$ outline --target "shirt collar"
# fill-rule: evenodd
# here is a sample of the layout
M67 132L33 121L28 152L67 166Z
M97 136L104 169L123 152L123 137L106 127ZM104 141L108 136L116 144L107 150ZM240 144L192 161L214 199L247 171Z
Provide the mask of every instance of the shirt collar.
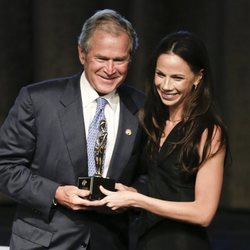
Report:
M83 72L80 79L80 84L82 99L83 106L84 108L86 107L95 101L99 96L95 89L92 86L87 79L84 72ZM106 95L102 96L108 101L108 103L113 110L115 111L119 102L119 96L116 90L115 90L110 93Z

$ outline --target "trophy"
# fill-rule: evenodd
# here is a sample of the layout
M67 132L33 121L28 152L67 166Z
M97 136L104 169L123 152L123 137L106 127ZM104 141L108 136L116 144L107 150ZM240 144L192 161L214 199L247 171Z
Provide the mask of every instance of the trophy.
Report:
M99 186L101 185L105 188L111 191L115 191L115 180L113 179L107 178L103 178L102 175L102 169L107 140L107 136L108 134L106 128L106 123L105 119L100 121L99 129L100 131L97 137L94 150L94 156L96 169L96 173L92 176L88 177L78 177L78 187L81 189L85 189L90 191L89 199L92 200L97 200L102 199L105 195L100 191Z

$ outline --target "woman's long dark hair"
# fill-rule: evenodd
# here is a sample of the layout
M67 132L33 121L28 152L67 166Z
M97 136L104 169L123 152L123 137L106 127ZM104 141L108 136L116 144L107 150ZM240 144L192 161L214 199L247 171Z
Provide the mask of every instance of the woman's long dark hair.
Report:
M157 61L160 55L169 53L173 53L183 59L189 66L192 72L196 74L202 71L203 76L196 89L193 90L186 101L183 116L183 137L178 141L173 143L173 151L177 144L181 146L180 156L179 160L183 170L191 173L196 172L201 165L207 158L212 156L211 149L211 143L215 127L221 131L220 145L218 149L214 154L227 145L227 136L226 129L220 117L215 109L213 93L212 79L208 56L206 48L202 40L192 33L185 31L180 31L170 34L162 39L154 52L150 62L147 91L147 97L145 105L140 114L140 121L149 138L146 148L147 153L153 158L159 150L160 140L167 120L169 116L168 109L162 102L160 98L154 83L155 72ZM204 130L207 130L207 137L201 158L198 151L200 141Z

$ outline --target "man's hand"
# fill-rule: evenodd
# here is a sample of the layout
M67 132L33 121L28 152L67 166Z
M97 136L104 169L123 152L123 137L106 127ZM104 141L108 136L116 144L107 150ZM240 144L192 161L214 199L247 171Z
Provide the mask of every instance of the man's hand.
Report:
M91 201L88 200L88 195L89 197L90 192L87 190L80 189L75 186L69 185L65 186L59 186L56 191L55 196L57 203L61 205L69 208L73 210L90 210L91 205Z

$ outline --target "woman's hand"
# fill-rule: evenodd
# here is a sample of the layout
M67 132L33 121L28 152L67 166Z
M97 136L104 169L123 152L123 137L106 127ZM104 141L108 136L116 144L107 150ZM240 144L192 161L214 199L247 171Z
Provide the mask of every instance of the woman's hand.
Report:
M136 189L124 185L120 183L117 183L115 187L117 191L110 191L101 186L100 187L101 192L107 196L102 199L102 200L97 201L93 201L92 204L94 206L104 206L104 205L108 207L112 210L118 212L120 212L129 207L132 206L133 202L133 198L137 193Z
M116 183L115 185L115 189L118 191L128 191L137 192L137 190L135 188L124 185L120 183Z

